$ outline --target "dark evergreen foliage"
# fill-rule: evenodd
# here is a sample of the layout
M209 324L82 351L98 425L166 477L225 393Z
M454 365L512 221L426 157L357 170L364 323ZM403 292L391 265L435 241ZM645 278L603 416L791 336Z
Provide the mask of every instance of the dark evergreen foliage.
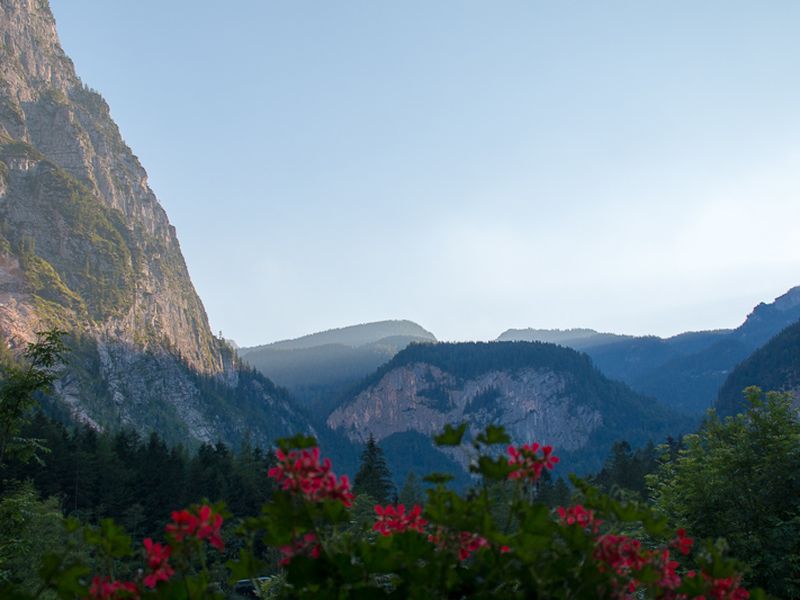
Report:
M800 322L785 329L735 368L730 374L720 390L716 405L718 412L722 415L733 415L749 408L742 391L749 386L755 385L764 389L794 391L800 390Z
M646 500L647 494L646 475L654 473L658 466L658 457L655 445L651 442L645 446L634 450L627 441L619 441L614 444L608 457L601 471L592 478L592 482L606 492L616 496L620 493L631 492L637 495L640 500Z
M4 495L21 481L30 480L42 497L58 497L65 513L93 523L107 517L113 518L137 537L157 536L171 512L204 499L214 502L224 501L236 516L256 515L261 505L271 497L273 486L266 473L274 460L273 455L245 442L236 454L223 443L201 445L192 455L182 446L170 447L156 432L144 439L132 430L125 429L112 433L101 433L89 428L69 429L38 412L23 433L40 440L51 451L43 456L43 463L10 461L0 474L0 496Z
M396 491L383 452L371 434L366 443L361 456L361 464L354 480L354 493L359 494L366 494L379 503L384 504L395 501Z

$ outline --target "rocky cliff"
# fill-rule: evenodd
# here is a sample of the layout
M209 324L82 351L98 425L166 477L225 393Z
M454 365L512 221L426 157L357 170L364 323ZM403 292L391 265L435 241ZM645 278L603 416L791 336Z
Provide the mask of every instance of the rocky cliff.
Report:
M351 399L332 412L327 421L329 426L354 441L364 441L370 434L397 453L408 452L401 440L406 437L428 436L441 430L446 423L467 422L472 435L490 424L503 424L516 443L535 441L554 445L565 458L567 469L585 470L598 467L613 441L623 439L635 444L677 432L686 424L653 401L639 396L622 384L608 380L593 367L587 357L572 350L551 344L520 342L497 342L493 343L431 344L412 346L401 352L353 393ZM411 469L415 463L431 460L408 454L400 464ZM450 456L464 468L470 458L463 451Z
M240 382L234 352L212 335L204 309L192 285L174 229L147 182L146 172L123 140L103 97L83 84L59 44L55 23L46 0L0 0L0 331L12 346L34 340L36 330L56 326L70 331L74 355L68 376L59 386L62 403L76 418L100 426L124 422L141 426L142 419L157 429L165 423L197 440L228 439L241 413L235 391ZM224 384L231 415L223 415L196 379L199 375ZM292 412L285 400L270 396L263 381L265 403L273 402L276 411Z

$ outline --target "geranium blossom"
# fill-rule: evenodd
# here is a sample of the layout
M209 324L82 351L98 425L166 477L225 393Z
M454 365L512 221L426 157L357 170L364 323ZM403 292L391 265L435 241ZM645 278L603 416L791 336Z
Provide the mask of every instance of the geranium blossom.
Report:
M138 600L140 596L138 588L134 583L112 580L108 577L95 576L92 581L87 598L90 600L120 600L124 599L128 600L133 599Z
M320 450L316 447L311 449L295 450L285 453L281 450L277 450L278 465L269 470L268 475L280 483L283 490L301 494L308 500L314 502L325 500L338 500L348 507L352 504L353 498L347 476L342 476L339 480L331 470L331 461L327 457L320 464Z
M280 547L279 549L283 556L279 563L285 566L289 564L295 556L306 556L315 559L320 556L321 547L316 536L313 532L309 532L295 539L292 544Z
M467 531L455 532L448 531L440 527L432 534L428 535L428 540L441 549L450 548L455 550L460 560L464 561L470 557L473 553L484 547L489 548L491 545L488 540L479 534ZM500 548L501 554L511 551L506 545Z
M143 542L146 550L149 573L144 578L144 583L147 587L152 588L160 581L167 581L174 573L174 569L169 565L168 560L172 549L159 543L154 543L151 538L147 538Z
M220 531L223 521L222 516L214 512L210 506L204 505L199 508L197 515L186 509L172 513L172 523L166 525L165 530L176 542L182 542L188 538L195 538L199 540L207 539L210 544L221 551L225 548Z
M509 479L526 479L533 482L537 481L541 476L543 469L547 469L552 470L559 461L558 457L554 455L552 446L542 446L538 443L534 442L533 444L525 444L519 447L509 446L507 450L509 455L508 463L514 470L508 475Z
M577 505L567 508L560 506L557 509L561 523L570 526L576 524L582 527L590 529L593 533L597 532L602 521L595 518L595 514L593 510L588 510L581 505Z
M671 545L677 548L679 552L683 555L689 554L694 543L694 540L686 535L685 529L681 528L676 531L676 537L673 541Z
M374 509L378 517L372 529L379 532L384 536L411 530L422 534L428 522L421 517L422 509L419 505L415 505L407 514L404 504L400 504L396 506L390 505L383 507L380 505L375 505Z

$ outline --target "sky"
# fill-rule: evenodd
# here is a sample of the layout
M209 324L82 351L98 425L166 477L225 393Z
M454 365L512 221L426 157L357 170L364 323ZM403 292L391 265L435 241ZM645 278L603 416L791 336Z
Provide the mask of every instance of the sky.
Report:
M621 333L669 335L688 330L736 327L758 302L768 302L800 282L800 4L794 1L680 0L663 1L527 0L264 0L217 2L198 0L51 0L61 40L83 81L104 95L125 139L148 171L150 184L175 225L191 275L214 330L246 347L356 323L395 318L413 319L443 340L493 339L507 328L590 328Z

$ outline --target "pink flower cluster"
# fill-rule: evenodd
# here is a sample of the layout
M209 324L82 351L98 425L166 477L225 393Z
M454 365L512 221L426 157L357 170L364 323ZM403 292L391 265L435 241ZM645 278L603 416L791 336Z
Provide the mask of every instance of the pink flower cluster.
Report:
M331 461L327 457L320 464L320 450L316 447L309 450L294 450L286 454L281 449L277 451L278 464L269 470L268 475L280 483L283 490L301 494L308 500L314 502L325 500L338 500L348 507L352 504L353 498L347 476L342 476L339 480L331 470Z
M415 531L419 533L423 533L428 521L421 517L422 509L419 505L415 505L410 511L406 513L406 508L402 503L396 506L388 505L384 507L380 505L375 505L374 510L378 517L372 529L379 532L385 536L406 531Z
M165 526L165 531L174 544L180 544L190 539L207 540L210 545L221 551L225 548L220 531L224 518L207 505L202 505L196 513L188 510L176 511L172 513L172 522ZM176 573L168 561L175 547L154 542L150 537L143 540L147 563L147 570L141 582L148 588L155 588L159 582L168 580ZM87 599L92 600L110 600L137 599L141 596L137 583L114 581L107 577L96 576L92 581Z
M321 547L315 534L311 532L297 538L289 545L280 547L279 549L283 556L279 563L284 566L289 564L294 557L299 556L305 556L316 559L320 556Z
M509 446L507 450L509 455L508 463L514 470L508 475L509 479L524 479L533 482L537 481L541 477L542 471L546 468L551 471L559 461L559 458L553 454L553 447L548 445L542 446L538 443L534 442L533 444L526 444L519 447Z
M593 510L588 510L580 504L566 508L561 506L557 508L561 523L568 526L577 525L583 528L591 530L593 533L597 533L603 520L596 519Z
M168 581L174 573L174 569L169 565L168 560L171 553L171 548L158 543L154 543L151 538L147 538L143 541L145 548L147 557L148 573L143 580L144 584L149 588L154 588L159 581Z
M643 547L640 541L625 535L603 534L596 537L593 557L599 564L601 569L613 573L617 576L616 587L613 591L615 597L626 600L632 600L637 597L636 593L642 582L637 579L637 575L647 567L653 568L658 574L657 585L660 592L659 597L665 600L687 600L686 595L676 592L684 581L678 571L679 563L672 559L669 548L658 550L651 550ZM707 598L717 600L744 600L749 598L749 592L740 586L741 582L740 578L730 578L716 579L704 573L698 575L692 570L685 575L687 579L701 578L707 590ZM566 526L577 524L586 528L596 535L599 521L595 520L591 511L587 511L584 507L578 505L567 509L560 507L558 511L562 524ZM679 529L670 545L684 555L689 553L694 543L693 539L687 536L685 530ZM706 600L706 596L697 596L692 600Z
M459 559L463 561L468 559L473 553L483 548L490 548L491 545L487 539L476 533L466 531L456 532L448 531L440 526L436 531L428 536L428 540L440 549L452 548L458 555ZM503 553L510 551L508 547L504 546L500 548L500 552Z
M138 600L140 596L139 590L135 584L131 582L112 581L109 577L105 577L95 576L90 584L88 599L93 600L125 600L133 599Z
M199 540L207 539L210 545L221 551L225 548L220 532L223 521L222 516L214 512L210 506L204 505L195 514L186 509L172 512L172 522L165 527L166 533L176 542L180 543L189 538L195 538Z

